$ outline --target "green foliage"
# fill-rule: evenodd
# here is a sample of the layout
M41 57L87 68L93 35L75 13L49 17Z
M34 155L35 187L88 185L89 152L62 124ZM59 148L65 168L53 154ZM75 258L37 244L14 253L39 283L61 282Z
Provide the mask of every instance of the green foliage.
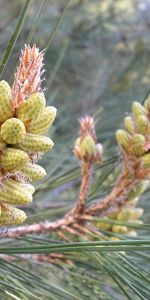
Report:
M142 102L149 92L150 70L149 60L150 56L149 47L150 41L148 8L144 10L140 1L119 0L115 1L111 0L49 1L16 1L0 0L0 34L1 48L0 73L4 73L2 77L11 83L21 49L25 43L36 43L41 49L46 47L45 66L46 71L47 105L54 104L58 109L58 115L51 133L55 142L54 150L46 155L41 164L47 171L46 179L35 184L36 191L33 203L26 211L28 215L27 224L49 220L54 220L60 217L73 206L78 192L80 177L80 168L72 153L73 144L78 134L77 129L77 119L88 112L95 116L98 141L104 143L105 151L105 158L103 164L95 168L94 174L95 178L87 201L93 202L107 194L111 190L120 171L118 151L115 146L115 131L119 126L125 111L129 111L133 100ZM55 234L30 235L16 239L5 239L5 228L0 228L3 236L0 241L0 250L1 256L0 293L3 300L15 299L24 300L32 299L65 300L83 300L88 298L92 300L128 300L149 299L150 290L149 285L150 272L149 255L150 245L149 238L150 216L149 189L141 198L140 207L144 208L145 212L142 225L134 223L115 221L110 221L114 224L136 228L138 235L137 239L104 231L106 240L88 241L81 240L70 244L63 243ZM70 263L65 262L52 264L42 261L34 261L36 254L63 253ZM107 241L112 236L120 237L120 241ZM7 260L7 256L2 255L11 255L11 260ZM149 3L142 1L145 6Z

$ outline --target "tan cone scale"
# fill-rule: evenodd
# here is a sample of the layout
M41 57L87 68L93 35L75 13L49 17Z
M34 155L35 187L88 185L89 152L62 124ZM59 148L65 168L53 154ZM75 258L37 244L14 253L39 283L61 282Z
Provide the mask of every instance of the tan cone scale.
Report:
M46 174L46 170L34 162L33 161L33 157L37 157L38 153L43 154L52 148L54 144L50 138L42 135L52 124L56 115L56 108L52 106L45 108L46 102L44 94L40 92L35 93L26 98L25 101L20 104L16 111L13 111L12 104L12 95L10 86L6 81L2 80L0 83L0 173L1 177L0 186L0 226L21 224L26 218L26 214L21 210L13 206L16 205L25 205L32 202L33 195L35 191L34 187L30 182L42 179Z

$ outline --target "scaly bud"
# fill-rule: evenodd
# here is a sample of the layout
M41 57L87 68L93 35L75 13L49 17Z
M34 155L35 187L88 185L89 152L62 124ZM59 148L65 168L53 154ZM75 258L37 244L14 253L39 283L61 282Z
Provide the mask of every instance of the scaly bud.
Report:
M7 169L8 170L14 169L18 169L22 167L25 163L26 164L29 158L27 153L22 150L13 148L6 148L3 152L0 157L0 166Z
M26 130L23 122L20 120L16 118L10 118L3 123L1 127L1 136L4 141L9 144L15 144L20 143L23 139L26 133Z
M136 119L140 116L142 115L146 116L146 109L138 102L133 102L132 107L132 112L135 119Z
M145 147L144 149L145 143L146 141L144 136L141 134L137 134L139 133L135 134L132 140L132 154L133 154L139 157L140 156L144 154L145 152Z
M27 127L27 131L31 133L37 134L41 134L45 132L52 124L56 116L57 109L55 107L51 106L44 108L41 114L39 115L37 119L33 120L29 126Z
M17 117L24 122L25 122L26 125L28 125L34 120L35 120L42 111L44 109L45 103L46 102L45 97L43 93L35 93L28 97L25 102L22 103L19 107L16 113Z
M132 117L128 116L127 115L124 119L124 125L126 129L127 129L129 133L134 133L135 129L134 123Z
M83 159L82 158L80 154L80 145L81 139L82 138L78 137L75 142L73 151L75 156L79 159Z
M28 163L22 167L21 170L31 181L39 180L43 178L45 175L46 177L46 173L45 169L38 165L36 164Z
M136 121L137 131L142 134L146 134L148 132L149 122L148 118L146 116L142 115L138 117Z
M96 144L96 151L98 154L100 158L102 158L103 152L103 147L101 143L97 143L99 144Z
M131 140L131 136L125 131L121 129L120 129L116 131L116 138L119 145L120 146L124 148L127 152L130 150Z
M85 136L81 141L80 144L80 153L82 157L86 156L86 155L90 156L94 155L96 148L95 143L93 139L90 135Z
M99 143L95 145L95 152L92 158L93 162L93 164L97 164L101 162L102 160L103 151L103 147L102 144Z
M5 203L15 205L13 204L20 205L26 204L32 202L32 195L33 194L29 193L28 189L25 189L25 186L23 187L19 185L21 184L16 181L9 178L10 179L7 179L3 180L3 185L0 192L0 201Z
M24 140L19 144L22 149L26 151L37 152L41 152L43 153L51 149L53 149L52 148L54 144L52 140L50 138L43 136L27 133L25 136Z
M13 113L12 106L11 100L12 102L11 90L7 82L3 80L1 81L0 82L0 123L2 123L9 118L12 117Z

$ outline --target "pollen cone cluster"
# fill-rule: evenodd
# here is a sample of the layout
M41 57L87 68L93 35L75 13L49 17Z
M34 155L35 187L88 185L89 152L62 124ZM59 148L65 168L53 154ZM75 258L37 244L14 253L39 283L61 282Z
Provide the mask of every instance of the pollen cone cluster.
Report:
M0 208L1 206L0 215L0 226L22 223L26 218L25 212L15 207L15 205L25 205L32 202L32 196L34 192L34 188L30 182L42 179L46 174L46 170L34 162L33 157L38 157L38 154L42 155L48 151L53 147L53 141L49 138L43 135L51 126L56 116L56 108L52 106L48 107L45 107L46 103L45 97L43 92L39 91L32 93L17 104L14 110L13 100L14 100L12 91L7 82L3 80L4 81L0 81ZM33 92L31 88L29 92Z
M110 222L109 224L109 220L112 221L126 222L134 224L142 224L142 220L139 220L142 216L144 212L143 208L137 207L136 209L136 206L142 193L145 191L149 184L149 180L144 180L140 182L139 182L134 186L133 187L128 194L127 199L125 203L122 207L120 207L118 211L111 212L106 216L104 218L104 224L103 221L97 221L96 224L101 230L106 230L113 233L118 234L124 234L128 236L135 237L137 236L137 232L135 231L134 227L130 226L128 227L124 225L120 225L116 224L114 225ZM112 239L117 239L116 237L112 237Z
M141 208L135 208L136 205L141 195L149 184L150 176L150 95L145 101L143 105L137 102L133 102L132 107L132 113L124 118L124 124L125 130L121 129L117 130L116 134L116 138L122 154L122 158L123 168L126 173L130 182L133 178L134 183L128 194L127 200L124 205L121 209L119 213L115 215L114 219L121 221L132 221L136 220L141 216L143 212ZM123 231L130 234L130 230L128 228L121 226L110 226L110 230L116 233Z
M146 171L150 171L150 157L149 153L150 147L150 97L148 97L143 105L137 102L133 102L132 107L132 113L124 118L124 124L125 130L121 129L117 130L116 134L116 138L119 145L126 156L134 158L138 158L139 163L141 168L143 168L143 172Z
M137 236L137 232L135 231L134 227L130 226L128 227L124 225L120 225L116 224L114 225L110 222L109 224L109 220L112 221L126 222L134 224L142 224L142 220L139 220L142 216L144 212L143 208L137 207L136 206L143 192L145 191L149 184L149 180L143 180L134 185L133 187L129 192L127 196L127 198L123 206L119 208L119 210L112 212L111 212L104 217L104 224L103 221L97 221L96 224L101 230L106 230L113 233L118 234L124 234L128 236L135 237ZM111 238L115 240L115 237Z

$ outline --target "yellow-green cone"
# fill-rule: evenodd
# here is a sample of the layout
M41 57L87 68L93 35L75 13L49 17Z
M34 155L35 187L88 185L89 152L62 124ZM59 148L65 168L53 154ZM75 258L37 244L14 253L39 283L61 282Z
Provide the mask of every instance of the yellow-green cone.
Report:
M7 145L2 139L0 134L0 151L5 149Z
M19 144L22 149L26 151L37 152L41 152L43 153L49 150L53 147L54 143L53 142L50 138L43 136L27 133L23 141Z
M120 221L135 220L141 217L143 213L143 209L141 208L136 208L134 209L130 208L126 208L124 209L117 214L117 218L116 219Z
M135 129L134 123L132 117L128 116L127 115L124 119L124 125L126 129L127 129L129 133L133 133Z
M148 118L146 116L142 115L143 116L139 116L136 121L136 123L137 131L142 134L146 134L148 132L149 122Z
M133 102L132 107L132 112L135 119L136 119L140 116L142 115L146 115L146 109L138 102Z
M131 136L125 131L121 129L120 129L116 131L116 138L119 145L120 146L124 148L127 152L130 150L131 140Z
M19 186L22 188L26 189L27 191L33 195L35 191L35 190L34 186L28 183L23 183L19 182L18 185Z
M129 220L131 215L131 210L133 209L129 208L125 208L123 209L119 212L117 213L116 220L121 221L125 221Z
M137 134L139 133L135 134L132 140L132 153L137 156L139 157L140 156L144 154L145 152L144 145L145 147L145 141L146 141L144 136L141 134Z
M4 90L11 93L11 88L9 84L7 84L9 83L4 80L3 80L1 81L0 82L1 90L4 89L6 89Z
M7 169L8 170L17 169L17 170L21 168L24 164L26 164L29 159L28 154L22 150L20 149L10 148L6 148L0 156L0 166Z
M43 109L43 110L36 120L35 120L27 127L27 131L34 134L41 134L45 132L52 124L56 116L56 112L57 112L56 108L52 106L50 106Z
M11 90L7 82L3 80L1 81L0 82L0 123L2 123L9 118L13 116L12 104L11 101L12 101Z
M25 221L26 217L26 216L25 212L21 210L10 205L6 205L5 203L4 207L2 206L1 210L2 212L0 218L0 226L11 225L15 225L20 224Z
M22 169L21 167L21 171L32 181L39 180L43 178L45 175L46 177L46 172L44 168L36 164L28 163L24 165Z
M126 226L114 225L112 227L112 232L116 233L125 234L126 234L128 230Z
M1 188L0 195L0 201L5 203L15 205L13 204L20 205L26 204L32 202L32 195L29 191L25 189L25 187L20 186L20 183L19 183L14 180L10 179L7 179L3 180L3 187Z
M83 156L88 155L92 155L94 154L96 150L96 146L94 141L92 137L89 135L87 136L85 136L82 140L80 144L80 155Z
M20 120L16 118L10 118L3 123L1 127L1 136L4 141L9 144L15 144L20 143L23 139L26 133L26 130L23 122Z
M98 221L94 222L95 225L102 230L110 230L112 226L111 224L107 223L103 223L103 221ZM110 220L106 217L104 217L104 220Z
M16 115L17 113L17 117L28 125L28 122L31 122L37 118L40 113L41 113L45 106L45 97L43 93L36 93L29 96L26 100L18 109Z

